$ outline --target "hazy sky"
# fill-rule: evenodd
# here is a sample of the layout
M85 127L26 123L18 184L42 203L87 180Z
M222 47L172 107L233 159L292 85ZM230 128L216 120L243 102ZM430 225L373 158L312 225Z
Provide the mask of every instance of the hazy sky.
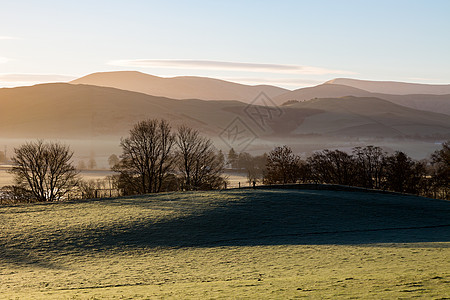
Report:
M269 83L290 88L313 85L338 77L430 83L450 83L450 1L423 0L357 1L179 1L91 1L42 1L0 0L0 87L52 81L64 81L98 71L135 70L160 76L192 75L214 77L246 83Z

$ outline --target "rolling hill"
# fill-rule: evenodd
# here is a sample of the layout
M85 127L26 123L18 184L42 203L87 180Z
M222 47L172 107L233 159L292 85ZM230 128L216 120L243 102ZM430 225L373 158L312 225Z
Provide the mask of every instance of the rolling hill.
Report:
M354 87L338 84L328 83L327 83L313 87L303 88L285 93L274 98L274 102L279 105L291 100L302 101L310 100L316 98L338 98L347 96L364 97L370 97L384 99L396 104L415 109L439 113L450 115L450 94L441 95L429 94L417 94L399 95L378 93L374 93Z
M113 136L118 137L126 135L133 124L140 120L148 118L165 118L176 124L185 123L215 133L225 126L234 116L221 108L229 106L244 106L244 104L236 101L213 101L191 100L185 101L153 96L134 92L110 88L87 85L77 85L61 83L6 89L0 89L0 102L2 106L0 113L0 132L2 137L43 138L55 137L64 138L87 138L103 136ZM220 111L220 116L216 113Z
M394 82L388 82L366 81L340 78L331 80L318 86L303 88L292 91L273 86L265 85L250 86L211 78L187 76L164 78L133 71L121 71L119 72L110 72L94 73L72 81L71 84L83 84L114 88L143 93L154 96L176 99L227 100L235 100L247 103L251 103L262 91L277 105L281 105L287 101L292 100L303 101L315 98L337 98L346 96L367 97L374 97L384 99L400 105L412 108L446 114L450 114L450 85L430 85Z
M346 78L337 78L326 82L325 84L333 84L344 85L368 91L373 93L388 94L399 95L420 94L424 94L441 95L450 94L450 84L443 85L422 84L401 82L387 81L377 81L361 80Z
M237 116L260 137L269 136L285 136L301 134L321 134L325 135L373 137L390 137L450 135L450 119L446 115L406 108L378 98L368 97L351 97L315 99L281 107L278 114L266 115L267 107L252 106L236 101L177 100L111 88L86 85L78 85L59 83L7 89L0 89L0 102L2 106L0 113L0 130L2 137L44 138L53 137L90 137L113 136L118 137L126 135L131 126L139 120L150 118L166 118L175 125L185 123L201 130L210 136L216 136L234 120ZM259 116L264 118L264 128L258 127ZM255 118L255 113L261 114Z
M384 138L390 137L413 136L428 136L439 135L450 136L450 120L447 115L421 111L397 105L383 99L368 97L351 97L315 99L308 101L293 104L288 107L294 110L312 110L318 112L313 115L303 120L292 133L301 134L322 134L334 136L341 136L366 137L370 136Z
M269 85L262 85L250 86L217 79L203 77L185 76L169 78L164 78L134 71L121 71L119 72L107 72L91 74L75 80L70 83L75 84L84 84L115 88L144 93L149 95L165 97L176 99L226 100L236 100L251 103L262 91L270 97L277 96L289 90Z
M310 100L316 98L337 98L347 96L354 96L367 97L371 95L371 93L360 89L348 86L337 84L322 84L317 86L297 89L297 90L287 92L274 98L274 102L279 105L291 100L301 101L305 101Z

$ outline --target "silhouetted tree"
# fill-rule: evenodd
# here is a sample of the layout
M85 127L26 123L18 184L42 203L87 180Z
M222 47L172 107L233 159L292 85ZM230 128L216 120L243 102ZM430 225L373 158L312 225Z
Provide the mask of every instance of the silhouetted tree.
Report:
M386 173L384 183L385 188L396 192L417 193L420 191L420 186L426 174L424 165L420 162L416 162L404 153L400 151L396 151L393 155L387 156L385 160L386 168Z
M224 157L216 154L211 140L201 136L199 131L183 125L178 128L176 136L176 143L178 147L177 158L178 156L178 167L183 176L183 186L186 190L209 189L219 188L223 184L224 180L221 175L222 175L224 167Z
M370 145L363 148L361 147L357 147L353 148L353 154L355 161L355 176L356 174L355 183L359 186L370 188L374 188L378 189L381 188L381 184L384 173L385 161L386 153L379 147Z
M231 148L227 156L228 163L230 164L232 168L236 168L237 166L238 155L233 148Z
M446 199L450 198L450 140L442 144L442 149L436 151L432 154L431 158L431 162L433 169L432 175L434 188L438 194L440 194L442 198Z
M281 147L277 147L271 151L269 153L267 157L266 174L264 179L266 183L294 183L298 180L300 173L300 167L301 161L300 157L292 153L292 149L285 145Z
M316 182L347 185L355 185L354 169L355 163L352 156L340 150L330 150L326 149L321 152L315 153L307 159L307 164L308 164L312 179Z
M121 146L123 150L122 161L113 168L117 172L121 174L120 178L130 192L134 190L138 193L149 193L161 191L162 184L173 164L173 157L171 154L171 150L174 143L175 137L168 122L164 120L149 119L149 120L138 122L130 131L129 137L121 140ZM136 185L137 181L139 181L139 185Z
M77 172L71 161L73 154L69 147L55 142L44 143L41 139L39 141L27 143L13 150L15 154L12 159L13 165L11 172L14 176L16 183L19 187L29 191L33 198L39 201L51 201L63 199L71 189L78 185Z

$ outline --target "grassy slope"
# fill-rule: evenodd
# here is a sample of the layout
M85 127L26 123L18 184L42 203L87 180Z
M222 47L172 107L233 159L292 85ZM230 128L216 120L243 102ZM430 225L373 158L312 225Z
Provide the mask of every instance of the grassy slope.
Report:
M3 298L128 298L165 297L184 298L241 297L245 298L344 297L382 298L422 296L439 298L450 293L450 229L448 220L450 203L418 197L351 192L309 191L234 190L223 192L172 193L150 196L85 202L13 206L0 208L0 258L1 294Z

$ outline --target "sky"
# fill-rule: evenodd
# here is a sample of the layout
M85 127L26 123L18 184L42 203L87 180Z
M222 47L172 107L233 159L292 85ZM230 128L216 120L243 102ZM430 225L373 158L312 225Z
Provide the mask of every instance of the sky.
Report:
M192 75L218 78L248 84L271 84L291 89L320 84L328 80L341 77L374 80L387 80L450 85L450 0L431 0L347 1L343 0L315 1L160 1L106 0L48 1L0 0L0 88L56 81L67 81L95 72L133 70L164 77Z

